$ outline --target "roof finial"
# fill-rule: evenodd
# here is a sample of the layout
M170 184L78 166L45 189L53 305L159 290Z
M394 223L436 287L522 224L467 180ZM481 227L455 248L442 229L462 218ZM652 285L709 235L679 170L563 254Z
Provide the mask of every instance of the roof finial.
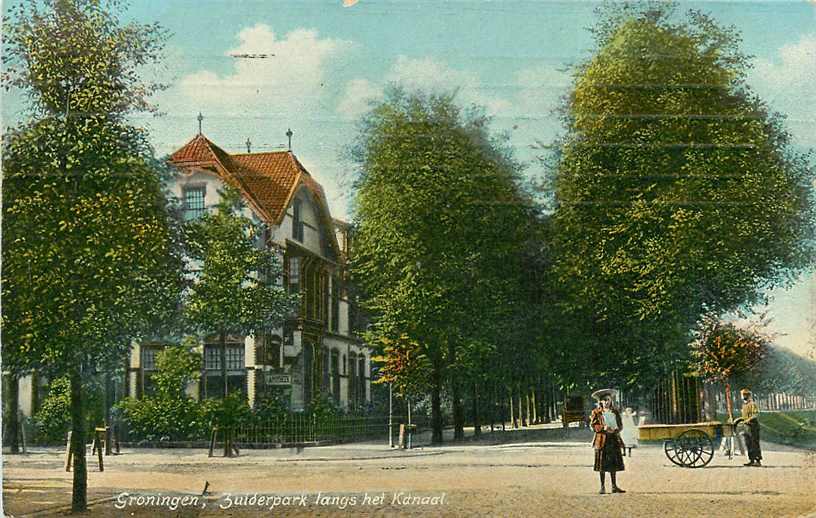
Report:
M292 144L291 144L293 133L291 129L292 128L289 128L286 133L286 135L288 138L288 148L290 152L292 149Z
M202 122L204 118L200 111L197 117L199 129L198 127L198 133L199 135L202 134Z
M251 153L251 143L252 145L250 138L248 137L245 143L247 148L247 153Z

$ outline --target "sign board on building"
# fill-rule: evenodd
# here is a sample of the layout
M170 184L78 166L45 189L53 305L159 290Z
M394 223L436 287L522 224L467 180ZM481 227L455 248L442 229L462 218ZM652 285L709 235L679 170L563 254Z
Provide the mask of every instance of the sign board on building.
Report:
M292 379L290 374L279 374L267 373L267 383L270 385L291 385Z

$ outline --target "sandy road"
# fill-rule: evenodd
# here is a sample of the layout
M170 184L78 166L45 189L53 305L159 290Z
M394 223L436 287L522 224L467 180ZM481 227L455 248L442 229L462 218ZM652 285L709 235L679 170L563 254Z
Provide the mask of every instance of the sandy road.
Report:
M106 458L106 471L100 474L92 465L89 474L89 500L99 502L92 506L92 516L393 516L627 516L816 516L816 454L802 450L765 445L765 467L745 469L741 456L731 460L717 456L706 469L683 469L671 465L657 446L637 449L618 480L628 494L599 496L597 474L592 471L592 451L582 431L576 430L556 441L540 440L502 444L472 443L398 451L381 444L360 444L293 450L246 450L238 459L208 458L203 450L130 450L119 456ZM70 474L61 469L63 457L58 450L43 450L26 456L4 456L4 500L6 513L18 516L37 511L56 510L70 502ZM200 497L206 481L209 495Z

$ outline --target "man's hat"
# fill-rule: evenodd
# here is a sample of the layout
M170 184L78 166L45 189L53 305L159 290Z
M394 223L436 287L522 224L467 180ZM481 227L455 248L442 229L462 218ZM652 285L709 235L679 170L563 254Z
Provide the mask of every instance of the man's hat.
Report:
M740 394L744 396L745 395L752 395L751 391L749 389L745 388L743 388L742 390L741 388Z
M612 398L616 398L618 394L618 390L609 388L605 389L598 390L592 393L592 397L596 400L600 401L603 398L608 395L612 397Z

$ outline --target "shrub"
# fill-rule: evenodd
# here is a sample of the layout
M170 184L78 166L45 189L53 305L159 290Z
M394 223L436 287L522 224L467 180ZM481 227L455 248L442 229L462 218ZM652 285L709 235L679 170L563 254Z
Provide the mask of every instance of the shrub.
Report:
M71 412L70 383L67 377L60 377L52 380L49 385L48 392L41 405L32 418L35 434L32 440L36 443L63 443L66 439L67 433L71 428ZM89 429L103 421L103 412L102 405L104 397L100 387L95 378L91 377L86 384L84 407L86 422Z
M123 419L129 426L132 435L152 441L164 439L173 441L198 439L206 435L207 423L200 404L189 398L173 398L148 397L141 399L127 398L116 405L121 412Z

